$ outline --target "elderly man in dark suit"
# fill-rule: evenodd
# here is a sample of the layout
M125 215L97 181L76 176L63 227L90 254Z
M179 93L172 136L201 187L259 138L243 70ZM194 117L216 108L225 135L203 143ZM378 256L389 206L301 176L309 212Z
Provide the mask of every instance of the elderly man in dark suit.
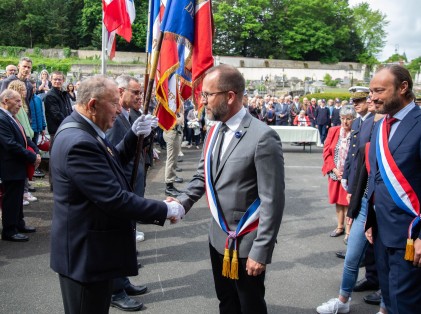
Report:
M421 239L420 226L421 170L421 109L414 104L413 82L408 70L398 65L392 65L381 68L374 76L370 83L370 94L378 113L386 114L385 118L377 123L373 131L369 153L370 176L367 197L374 206L369 212L366 225L367 230L366 235L369 241L374 243L376 261L381 291L388 313L398 313L413 314L420 313L421 305Z
M188 211L206 192L212 216L209 235L211 260L220 313L267 313L264 282L266 266L271 260L283 213L285 199L284 164L281 141L278 135L264 123L252 117L242 105L242 97L245 87L245 80L237 69L228 65L220 65L209 70L203 80L202 101L205 105L207 118L220 122L209 130L201 159L196 173L188 185L186 193L177 198Z
M50 160L54 198L53 218L51 232L51 268L59 274L65 313L108 313L110 304L113 279L120 277L138 275L133 221L140 220L146 223L163 225L167 217L175 222L182 217L184 210L177 202L164 202L145 199L132 192L123 170L123 165L132 159L137 140L137 135L147 136L151 131L151 122L143 116L136 120L122 142L116 147L109 143L104 132L112 127L120 110L118 87L113 81L101 75L84 80L79 88L77 105L74 112L63 121L52 147Z
M22 126L15 116L22 106L21 96L18 92L11 90L6 90L0 94L0 176L2 180L4 189L2 216L2 240L18 242L28 241L29 237L21 233L27 233L36 232L35 228L25 225L23 213L23 197L25 180L27 177L27 164L34 164L35 168L40 164L41 159L36 146L26 135ZM32 148L32 152L27 149L28 145Z

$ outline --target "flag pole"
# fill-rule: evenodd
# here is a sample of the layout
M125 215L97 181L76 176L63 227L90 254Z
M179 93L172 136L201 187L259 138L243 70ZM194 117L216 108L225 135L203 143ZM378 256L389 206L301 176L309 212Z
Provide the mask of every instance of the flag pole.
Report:
M148 113L154 83L154 79L156 75L156 73L159 57L160 52L164 36L163 31L160 31L158 39L156 49L152 52L151 67L149 75L149 79L146 93L144 103L144 113ZM138 139L135 155L134 167L132 173L130 184L133 189L135 187L138 170L139 162L144 140L144 136L140 135Z
M101 62L101 74L104 75L106 74L106 65L107 51L108 33L108 32L103 21L104 21L104 13L103 11L102 18L102 43Z

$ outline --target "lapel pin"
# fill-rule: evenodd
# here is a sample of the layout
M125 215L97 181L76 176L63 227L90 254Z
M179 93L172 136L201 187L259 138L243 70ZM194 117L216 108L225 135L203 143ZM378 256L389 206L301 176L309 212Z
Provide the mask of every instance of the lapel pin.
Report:
M242 131L236 131L235 133L235 137L238 139L242 137Z

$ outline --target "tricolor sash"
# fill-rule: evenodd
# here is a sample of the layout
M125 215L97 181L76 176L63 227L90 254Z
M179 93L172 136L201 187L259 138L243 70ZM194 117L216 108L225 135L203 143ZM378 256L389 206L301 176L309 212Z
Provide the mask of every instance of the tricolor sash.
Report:
M213 217L220 227L227 235L225 247L222 275L234 279L238 279L238 243L237 238L254 230L258 227L260 207L260 199L258 198L251 204L239 222L235 231L230 230L222 211L218 205L217 199L215 193L212 177L211 167L212 163L212 152L218 136L219 130L222 124L220 123L211 127L208 133L204 150L204 170L206 194L209 208ZM232 256L232 261L230 262L231 253L229 249L229 239L235 240L235 244Z
M381 176L385 184L387 189L396 205L410 215L414 217L408 228L408 236L405 257L406 260L413 261L414 255L412 232L414 228L420 221L420 203L418 197L413 189L398 167L390 151L386 128L386 123L384 118L380 125L377 137L376 138L376 156Z

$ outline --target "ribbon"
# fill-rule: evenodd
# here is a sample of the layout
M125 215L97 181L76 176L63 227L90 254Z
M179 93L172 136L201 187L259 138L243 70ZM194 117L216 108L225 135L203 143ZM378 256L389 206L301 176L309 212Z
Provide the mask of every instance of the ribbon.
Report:
M204 150L204 164L205 186L206 194L209 208L213 217L219 226L227 235L225 246L224 255L222 275L234 279L238 279L238 243L237 238L254 230L258 227L260 208L260 199L258 198L251 204L239 222L235 231L230 230L222 211L218 205L211 174L212 152L222 123L218 123L217 125L212 126L208 133ZM230 261L231 254L231 250L229 250L229 240L233 240L235 244L232 254L232 261Z
M392 198L396 205L414 218L411 222L408 228L408 236L405 255L405 260L413 261L414 255L412 232L415 227L420 221L420 203L418 197L408 181L398 167L390 151L386 127L385 119L383 119L379 128L378 134L376 138L376 153L380 174Z

